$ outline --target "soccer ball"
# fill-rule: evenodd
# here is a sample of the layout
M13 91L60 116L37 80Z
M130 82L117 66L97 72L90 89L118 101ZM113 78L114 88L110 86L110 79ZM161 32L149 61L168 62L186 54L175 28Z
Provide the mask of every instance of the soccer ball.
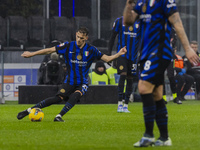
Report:
M34 122L37 121L42 121L44 117L44 115L43 111L39 108L35 108L31 109L31 110L29 114L29 119Z

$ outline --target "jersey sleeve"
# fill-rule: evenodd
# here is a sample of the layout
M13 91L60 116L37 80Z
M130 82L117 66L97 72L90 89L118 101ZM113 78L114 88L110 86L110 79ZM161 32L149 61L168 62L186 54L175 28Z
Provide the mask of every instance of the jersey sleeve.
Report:
M118 33L120 29L119 28L120 24L119 26L119 19L120 18L116 19L114 23L113 22L112 32L114 32Z
M93 47L93 55L95 58L96 59L100 60L103 55L104 54L95 47Z
M140 0L138 0L133 10L139 15L141 14L141 8L143 7L141 7L143 4L144 3Z
M64 42L66 43L61 43L61 44L56 46L56 52L59 54L66 54L64 53L68 50L67 46L68 47L69 42Z
M177 6L175 0L163 0L163 8L165 15L166 17L167 15L167 18L174 14L174 13L178 11L177 8Z

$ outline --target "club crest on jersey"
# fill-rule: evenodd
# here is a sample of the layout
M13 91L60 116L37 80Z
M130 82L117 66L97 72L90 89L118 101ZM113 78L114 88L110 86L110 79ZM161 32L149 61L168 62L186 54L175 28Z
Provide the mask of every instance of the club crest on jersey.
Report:
M131 25L129 28L129 31L133 31L133 27Z
M65 89L61 89L60 91L61 93L65 93Z
M88 56L89 55L89 51L85 51L85 56Z
M156 0L150 0L150 7L152 7L154 5L155 1Z
M145 3L142 8L142 12L145 13L146 13L147 7L146 3Z
M124 67L122 65L118 67L120 68L118 69L123 70Z
M77 57L78 60L81 60L82 58L81 54L78 54Z

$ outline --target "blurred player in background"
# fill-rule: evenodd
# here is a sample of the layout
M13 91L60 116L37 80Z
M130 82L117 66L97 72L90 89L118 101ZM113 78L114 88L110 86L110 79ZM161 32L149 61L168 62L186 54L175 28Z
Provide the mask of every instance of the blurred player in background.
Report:
M199 58L192 49L189 44L189 42L183 27L182 22L178 13L175 0L137 0L136 6L134 7L134 0L127 0L123 15L124 17L124 24L127 26L133 25L137 17L141 18L140 19L140 23L141 39L139 49L140 49L138 61L139 79L138 87L143 103L143 110L145 126L145 132L141 140L134 144L135 147L146 147L155 144L155 146L171 146L172 144L171 140L168 134L168 115L165 103L162 97L163 93L164 73L170 62L172 58L172 49L170 45L170 33L172 25L173 25L180 40L184 48L186 55L190 62L195 64L199 62ZM160 136L155 143L154 133L153 134L154 120L159 128Z
M118 86L118 107L117 112L122 112L129 113L128 106L129 99L131 94L133 90L133 77L137 78L136 77L136 66L138 50L139 38L138 32L139 30L139 22L136 21L135 24L126 27L123 23L123 16L121 17L116 19L113 25L108 47L110 55L115 41L116 36L118 35L117 49L117 53L122 47L126 46L127 50L127 53L119 57L116 64L118 73L120 76ZM126 81L125 97L125 101L124 106L122 101L123 100L123 96L125 83ZM134 0L134 5L136 2L136 0Z

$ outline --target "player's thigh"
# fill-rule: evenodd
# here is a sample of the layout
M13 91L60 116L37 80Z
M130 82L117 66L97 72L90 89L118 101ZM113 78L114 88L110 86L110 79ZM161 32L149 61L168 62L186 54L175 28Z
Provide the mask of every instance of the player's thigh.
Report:
M63 100L66 100L64 101L68 100L70 95L74 92L75 88L75 86L65 83L61 85L60 85L59 89L56 95L57 95L63 98Z
M163 85L164 83L164 73L166 69L170 63L171 62L170 60L162 59L156 58L158 59L152 59L140 61L138 65L139 75L139 79L142 80L149 82L157 86L159 85Z
M83 84L83 85L78 86L75 88L75 92L77 92L81 93L81 96L85 95L88 89L88 85L87 84Z
M157 101L161 100L163 96L163 85L159 85L159 86L154 88L153 95L154 100Z
M127 66L127 59L124 57L120 56L117 60L117 70L118 74L120 74L128 71L126 70L128 69Z

